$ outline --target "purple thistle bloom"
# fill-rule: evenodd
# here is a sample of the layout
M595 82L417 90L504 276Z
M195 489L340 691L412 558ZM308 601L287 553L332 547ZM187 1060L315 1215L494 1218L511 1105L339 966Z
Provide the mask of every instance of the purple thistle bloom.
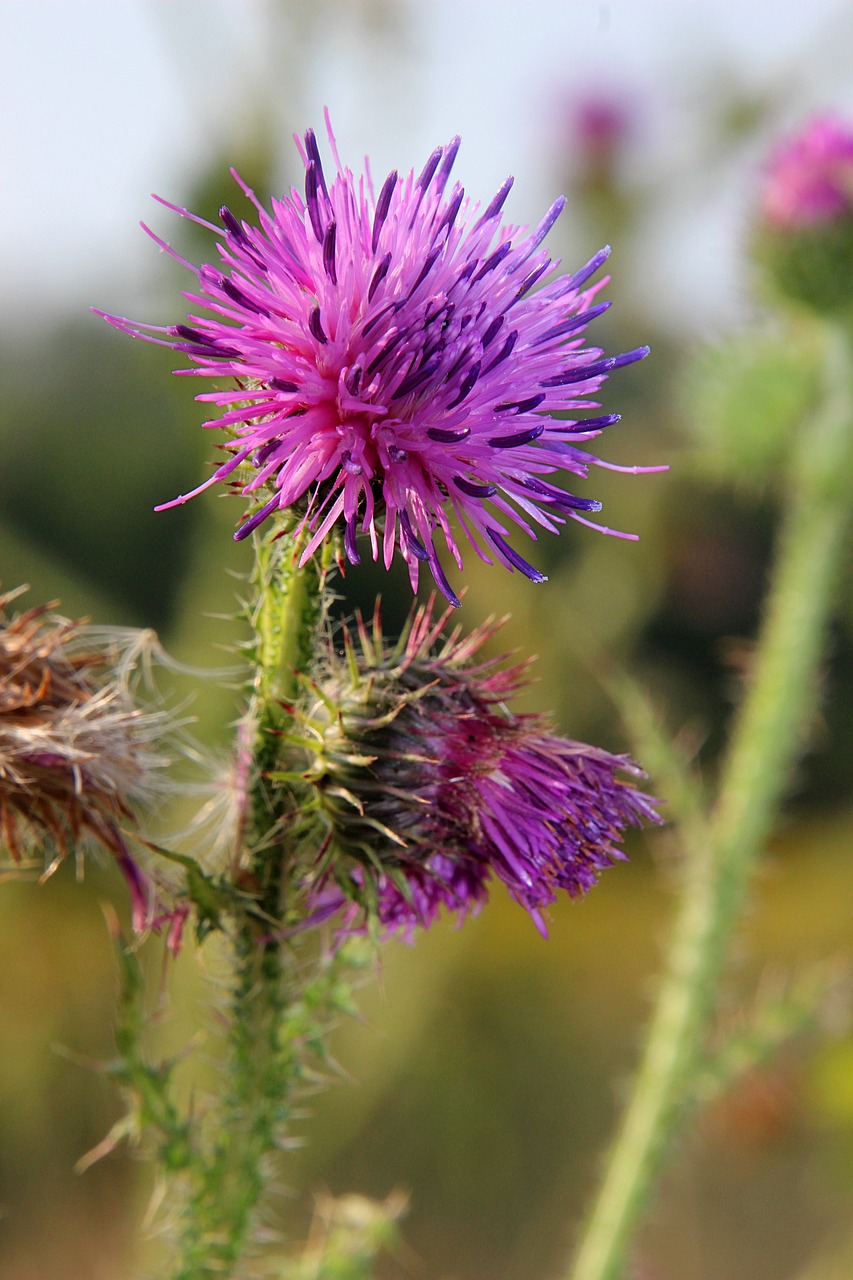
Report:
M317 919L344 908L344 931L361 928L374 916L385 930L410 934L415 926L428 926L445 907L464 917L487 900L489 880L497 876L545 934L544 911L563 890L576 897L589 889L602 869L623 855L617 846L627 826L659 821L652 800L618 775L636 779L644 776L632 759L552 735L544 716L510 714L504 701L526 684L526 666L501 667L478 653L498 627L488 623L465 639L441 634L447 615L436 621L430 606L416 610L400 643L388 649L376 615L371 635L360 623L358 648L346 633L343 659L330 648L326 673L317 682L317 702L300 715L294 764L309 742L315 742L309 766L280 777L312 785L313 799L301 803L309 842L316 844L317 816L327 831L310 876L312 910Z
M179 372L238 380L238 389L206 391L197 398L216 406L217 415L204 425L228 430L230 457L203 485L163 506L178 505L241 469L240 492L257 504L234 536L240 540L278 511L295 511L295 533L307 532L303 561L334 531L342 529L346 560L358 564L357 535L367 533L374 560L381 554L387 569L399 548L414 587L423 561L449 602L459 604L440 564L435 538L438 530L458 566L463 561L450 518L454 517L482 559L544 579L508 542L514 524L535 539L534 525L554 532L569 518L585 523L601 505L542 480L558 471L585 478L590 464L606 465L581 447L618 419L615 414L582 418L609 372L646 356L645 347L612 357L582 345L584 328L610 304L592 302L606 280L588 283L610 253L605 247L577 272L539 284L557 266L540 246L565 205L559 198L533 232L500 222L510 178L484 210L470 203L459 184L448 186L460 139L434 151L420 175L391 173L376 194L369 172L359 178L342 166L329 128L337 174L327 181L313 131L297 142L306 171L304 196L294 189L267 212L234 173L235 179L257 208L258 225L242 222L223 206L220 228L171 205L167 206L220 235L219 264L193 267L151 232L152 238L198 276L198 291L184 294L195 311L186 322L165 328L104 316L116 328L185 353L197 367ZM612 468L634 472L666 468Z
M813 117L795 134L779 146L770 159L762 194L762 212L768 223L776 229L791 231L830 223L850 214L853 209L853 127L831 114Z

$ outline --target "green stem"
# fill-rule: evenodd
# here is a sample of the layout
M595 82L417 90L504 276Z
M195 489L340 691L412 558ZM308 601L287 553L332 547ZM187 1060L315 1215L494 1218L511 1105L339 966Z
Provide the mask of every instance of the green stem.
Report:
M684 883L666 967L633 1090L608 1161L601 1190L580 1245L570 1280L620 1280L632 1238L666 1153L687 1108L690 1082L700 1064L730 939L744 902L753 864L771 830L775 813L817 697L818 668L850 506L845 477L850 476L853 409L851 402L849 352L837 333L827 334L825 399L821 416L811 423L792 471L787 511L778 549L776 567L747 694L738 717L723 772L718 802L706 826L686 829Z
M281 733L291 719L288 704L297 692L298 674L310 664L322 616L323 580L331 549L322 565L311 559L301 570L297 565L298 547L259 540L256 544L256 596L253 615L255 674L250 712L252 773L243 851L234 875L246 896L246 909L236 909L233 925L233 977L228 1039L227 1085L208 1132L204 1151L196 1150L190 1171L190 1198L183 1218L179 1265L174 1280L224 1280L233 1273L250 1242L255 1215L266 1181L265 1164L284 1136L291 1116L291 1096L300 1076L299 1046L287 1027L302 990L288 980L286 944L277 935L276 922L284 918L289 858L288 825L291 814L287 791L270 787L267 776L277 763Z

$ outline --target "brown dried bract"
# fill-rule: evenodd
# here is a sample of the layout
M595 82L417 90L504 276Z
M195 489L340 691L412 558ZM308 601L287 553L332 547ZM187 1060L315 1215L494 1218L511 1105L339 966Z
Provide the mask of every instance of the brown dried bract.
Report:
M125 853L119 826L130 817L129 802L146 790L151 761L148 745L151 717L135 708L125 683L115 679L105 647L88 645L80 623L50 616L55 604L40 605L9 619L5 611L20 590L0 594L0 836L16 861L47 838L64 857L85 831L118 857Z

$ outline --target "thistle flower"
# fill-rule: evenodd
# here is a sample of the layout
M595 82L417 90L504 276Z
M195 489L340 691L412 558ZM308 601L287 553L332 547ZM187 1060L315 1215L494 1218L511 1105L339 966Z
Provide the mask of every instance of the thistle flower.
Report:
M346 907L346 927L359 927L374 914L385 929L409 934L416 925L428 926L444 906L463 916L486 901L490 879L497 877L545 934L544 911L563 890L576 897L589 889L602 869L623 856L617 847L626 826L659 821L652 800L619 775L635 780L644 776L631 759L552 735L544 716L511 714L503 702L526 684L526 665L504 667L479 652L499 627L487 623L463 640L457 631L442 635L447 616L435 620L431 604L414 612L398 645L386 647L377 611L371 632L359 621L358 643L345 631L343 657L330 648L325 672L315 685L313 702L297 711L299 727L290 747L293 768L278 780L311 789L301 800L304 843L315 842L318 822L326 832L310 873L315 917Z
M771 157L762 194L762 212L767 221L776 228L795 230L833 221L853 211L853 128L833 115L814 117L796 134L779 146Z
M760 213L754 240L755 255L780 293L822 315L850 314L852 302L850 282L853 270L853 126L831 115L816 116L771 155L761 194Z
M306 534L303 561L335 530L342 529L346 560L359 563L358 533L368 534L372 555L389 566L397 550L407 563L413 587L422 561L449 602L459 605L438 558L437 531L460 568L463 563L452 516L483 560L544 580L509 542L511 525L536 538L535 525L553 532L569 518L586 524L601 503L574 494L544 478L558 472L585 478L590 464L608 466L581 447L619 419L617 414L578 416L600 407L593 399L609 372L646 356L646 346L613 357L582 345L585 327L610 305L592 302L607 279L589 283L610 253L605 247L574 275L561 275L533 291L557 266L540 246L566 203L558 198L533 232L500 222L512 181L509 177L486 208L471 204L458 182L447 190L460 139L434 150L420 174L391 172L376 194L369 170L359 178L342 165L329 127L337 174L327 180L313 131L297 142L305 168L305 198L295 189L267 212L234 172L236 182L257 208L258 225L239 220L224 206L219 227L165 201L161 203L219 235L219 264L193 267L150 231L152 238L198 277L198 291L184 294L194 309L187 322L163 328L105 315L116 328L185 353L196 367L178 372L237 380L237 389L206 391L197 397L219 413L204 425L229 431L229 458L199 487L163 505L172 507L233 476L255 508L234 535L239 541L277 512L293 512L284 527Z
M133 824L133 806L152 797L157 772L165 762L154 746L163 729L164 713L140 710L133 702L127 679L127 663L113 646L75 622L48 616L52 605L42 605L8 618L5 610L20 591L0 594L0 836L15 861L43 846L58 860L77 850L84 838L114 855L127 881L133 908L134 926L140 930L150 919L154 901L147 881L128 849L122 829Z

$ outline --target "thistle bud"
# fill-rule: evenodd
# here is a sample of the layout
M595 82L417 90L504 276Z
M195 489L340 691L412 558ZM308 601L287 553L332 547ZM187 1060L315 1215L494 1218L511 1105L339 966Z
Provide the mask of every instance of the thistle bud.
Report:
M659 821L653 801L632 785L643 774L631 759L553 735L544 716L511 713L504 701L527 684L526 665L505 666L480 652L499 627L488 623L466 638L441 631L448 615L436 620L429 605L414 612L399 643L386 645L377 613L371 629L359 622L357 638L344 631L342 655L330 647L312 702L298 713L299 729L289 749L294 764L305 763L286 776L307 786L305 834L318 851L310 873L315 911L325 914L344 907L345 928L362 928L374 918L384 930L410 935L415 925L428 926L444 907L464 916L479 909L495 876L545 933L544 911L563 890L574 896L587 892L603 868L624 856L618 846L626 826Z

